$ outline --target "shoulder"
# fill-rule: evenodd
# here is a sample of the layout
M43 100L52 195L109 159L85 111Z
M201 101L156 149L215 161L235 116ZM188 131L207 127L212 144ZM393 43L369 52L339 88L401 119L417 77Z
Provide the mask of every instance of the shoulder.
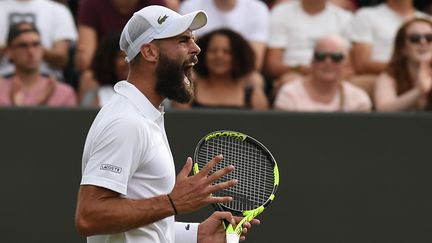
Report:
M182 14L186 14L192 12L192 11L201 10L201 9L205 11L206 9L203 8L204 3L205 1L198 0L200 1L194 0L184 0L186 1L182 1L180 5L179 12Z
M297 79L283 85L280 89L279 93L286 95L295 95L301 93L298 91L303 90L304 90L303 81L302 79Z
M276 5L276 6L272 8L271 13L274 14L281 15L279 14L284 14L284 15L291 12L296 11L296 10L299 6L299 3L296 1L288 1Z
M344 18L352 18L353 16L354 15L350 12L332 3L328 3L328 10L331 12Z
M345 92L348 97L354 97L352 96L358 97L363 100L370 100L369 95L362 89L346 81L345 81L341 83Z
M240 3L248 7L248 9L255 11L266 11L268 12L269 10L267 6L263 1L255 0L241 0Z
M375 16L381 14L379 13L386 9L386 5L382 4L381 4L374 6L362 7L356 11L355 16L358 18L365 18Z

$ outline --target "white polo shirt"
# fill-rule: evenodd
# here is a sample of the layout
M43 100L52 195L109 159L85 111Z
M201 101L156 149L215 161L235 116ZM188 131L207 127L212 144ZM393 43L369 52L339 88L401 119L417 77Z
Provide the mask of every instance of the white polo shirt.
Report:
M163 108L156 109L144 95L133 85L126 81L121 81L114 86L115 93L110 102L103 106L96 117L88 133L84 148L82 164L82 178L81 185L93 185L103 187L122 194L125 198L138 199L149 198L170 193L175 185L175 169L173 159L164 128ZM92 236L87 238L87 243L115 243L162 242L167 243L196 242L198 224L193 224L189 226L181 224L175 227L173 215L158 221L130 231L116 234Z

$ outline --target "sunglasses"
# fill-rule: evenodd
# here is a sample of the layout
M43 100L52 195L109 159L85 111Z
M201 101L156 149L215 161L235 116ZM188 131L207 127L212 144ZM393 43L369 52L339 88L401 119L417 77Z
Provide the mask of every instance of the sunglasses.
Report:
M320 52L316 51L315 53L314 51L314 60L320 62L324 61L328 58L330 58L332 62L337 63L341 62L344 58L345 57L343 53L330 53Z
M432 43L432 33L428 33L430 34L411 34L407 36L407 38L411 43L415 44L420 43L423 39L428 43Z

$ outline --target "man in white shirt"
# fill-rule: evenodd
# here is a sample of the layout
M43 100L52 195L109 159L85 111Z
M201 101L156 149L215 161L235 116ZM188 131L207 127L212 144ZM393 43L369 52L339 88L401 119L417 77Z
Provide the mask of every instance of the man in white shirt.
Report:
M284 2L277 5L271 10L270 17L270 28L267 54L264 68L269 77L275 80L274 85L275 91L284 83L288 82L293 79L291 78L309 74L310 69L309 65L312 59L313 53L313 49L317 40L321 37L327 35L334 34L342 36L346 34L348 26L352 18L352 14L336 5L325 0L301 0Z
M196 175L188 176L192 168L192 159L188 158L185 165L176 178L174 164L164 127L162 101L166 98L181 102L187 102L192 99L193 91L190 78L200 50L194 41L192 31L206 25L207 17L203 11L198 11L182 16L167 8L155 5L146 7L135 13L124 28L120 40L120 47L125 53L130 68L127 80L116 84L114 97L100 110L89 131L84 148L82 164L83 171L76 212L76 227L81 234L87 236L87 243L139 243L143 242L166 243L190 243L225 242L225 233L221 223L222 218L234 223L240 219L227 212L215 212L210 218L199 224L174 223L174 214L191 212L212 203L232 201L232 197L214 197L212 193L237 184L237 179L213 185L216 180L234 169L231 165L209 175L211 168L224 158L217 156L209 162L206 168ZM251 225L245 224L244 234ZM260 223L257 219L251 223Z

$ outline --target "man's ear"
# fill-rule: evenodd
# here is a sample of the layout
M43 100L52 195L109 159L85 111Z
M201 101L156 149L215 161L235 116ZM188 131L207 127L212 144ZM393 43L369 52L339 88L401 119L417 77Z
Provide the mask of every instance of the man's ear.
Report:
M151 43L149 43L144 45L143 45L140 50L141 56L142 54L143 59L149 62L157 62L158 60L159 54L159 50L157 46Z

